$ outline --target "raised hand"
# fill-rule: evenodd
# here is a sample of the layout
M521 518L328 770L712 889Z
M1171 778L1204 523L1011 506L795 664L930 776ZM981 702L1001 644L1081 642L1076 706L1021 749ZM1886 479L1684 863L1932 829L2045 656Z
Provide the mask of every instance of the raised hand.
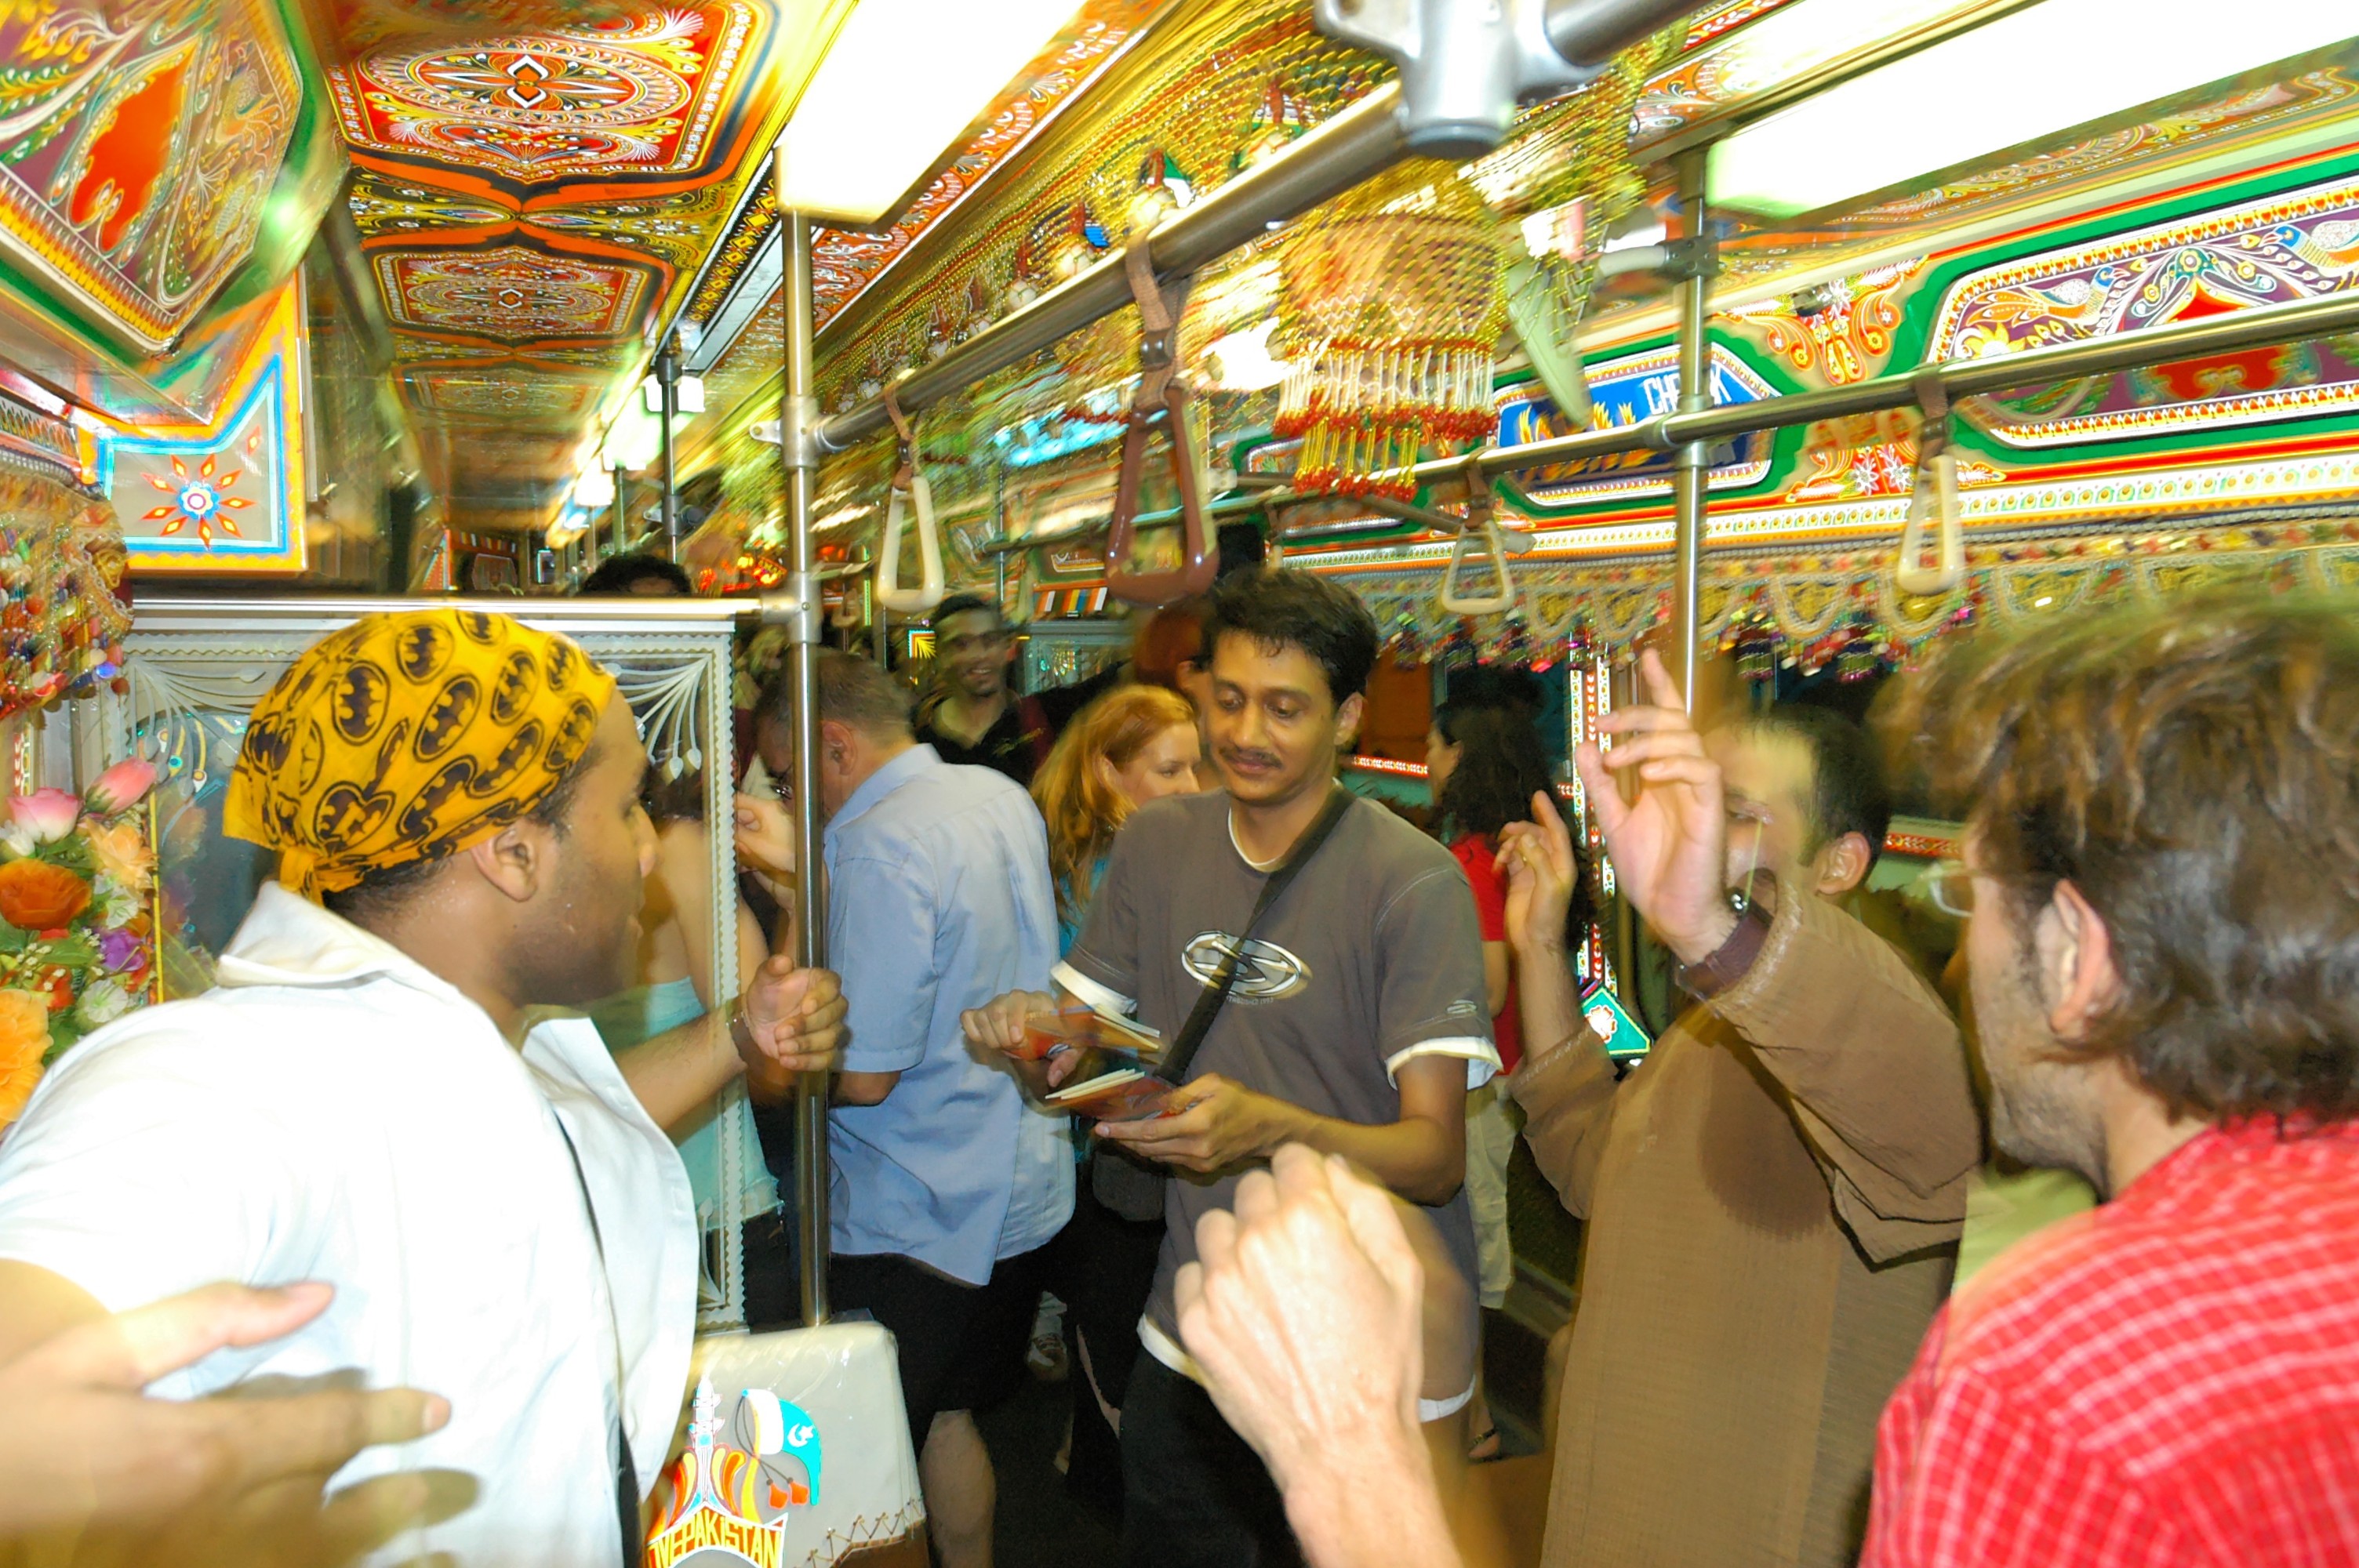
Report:
M1533 821L1507 823L1501 831L1496 867L1508 880L1504 914L1507 940L1518 951L1537 957L1561 954L1565 946L1565 924L1580 872L1571 834L1549 792L1536 792L1531 800Z
M1440 1568L1459 1561L1445 1529L1416 1413L1422 1368L1423 1271L1388 1194L1352 1172L1345 1161L1291 1143L1277 1150L1269 1171L1247 1173L1236 1189L1234 1213L1213 1210L1198 1222L1198 1261L1181 1268L1175 1284L1178 1327L1223 1417L1261 1454L1285 1498L1290 1520L1315 1568L1368 1568L1408 1562Z
M1619 885L1641 916L1683 963L1696 963L1721 947L1736 924L1725 886L1726 821L1721 770L1708 755L1658 655L1651 648L1641 656L1640 672L1655 702L1615 710L1600 719L1599 730L1622 738L1609 755L1593 741L1578 747L1574 757ZM1615 773L1634 773L1641 784L1636 802L1625 803L1616 786Z

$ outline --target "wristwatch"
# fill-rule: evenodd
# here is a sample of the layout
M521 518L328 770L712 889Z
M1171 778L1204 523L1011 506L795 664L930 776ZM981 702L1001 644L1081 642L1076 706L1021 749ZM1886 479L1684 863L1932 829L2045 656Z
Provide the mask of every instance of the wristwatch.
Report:
M728 1011L728 1026L733 1043L741 1054L749 1057L759 1054L759 1047L751 1027L745 999L742 993L732 1002Z
M1749 971L1766 943L1772 925L1777 885L1774 879L1758 874L1743 895L1734 928L1717 949L1693 963L1678 965L1673 973L1674 984L1699 1000L1708 1000L1735 984Z

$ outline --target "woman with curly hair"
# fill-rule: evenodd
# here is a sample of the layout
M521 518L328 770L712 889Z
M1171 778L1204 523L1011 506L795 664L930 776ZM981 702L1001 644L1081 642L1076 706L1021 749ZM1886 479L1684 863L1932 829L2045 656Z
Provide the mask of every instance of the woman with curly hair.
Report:
M1031 786L1046 824L1053 883L1057 891L1062 947L1071 946L1117 829L1135 809L1164 795L1197 792L1196 767L1201 754L1195 712L1184 697L1158 686L1141 684L1117 687L1082 711L1058 740Z
M1196 712L1185 697L1158 684L1117 687L1081 711L1062 732L1031 784L1033 795L1045 818L1062 948L1070 948L1082 925L1117 831L1135 810L1166 795L1196 793L1201 749ZM1161 1218L1128 1219L1096 1196L1096 1171L1085 1168L1077 1185L1075 1216L1065 1235L1057 1294L1068 1303L1074 1404L1065 1464L1069 1487L1076 1498L1109 1514L1118 1512L1123 1493L1119 1440L1120 1410L1139 1349L1136 1326L1150 1292L1164 1238ZM1093 1160L1122 1161L1120 1150L1091 1150Z
M1498 1078L1468 1095L1464 1182L1476 1229L1480 1300L1486 1309L1503 1306L1515 1271L1506 1218L1506 1170L1519 1128L1519 1114L1505 1086L1521 1057L1516 985L1505 924L1506 879L1496 868L1500 831L1508 822L1528 820L1534 794L1553 792L1554 781L1528 707L1508 702L1502 705L1445 705L1436 710L1427 740L1428 779L1437 831L1461 862L1473 892L1481 927L1487 996L1503 1070ZM1470 1427L1477 1433L1471 1457L1495 1458L1499 1443L1479 1393ZM1586 900L1577 896L1568 916L1568 930L1576 930L1589 920Z

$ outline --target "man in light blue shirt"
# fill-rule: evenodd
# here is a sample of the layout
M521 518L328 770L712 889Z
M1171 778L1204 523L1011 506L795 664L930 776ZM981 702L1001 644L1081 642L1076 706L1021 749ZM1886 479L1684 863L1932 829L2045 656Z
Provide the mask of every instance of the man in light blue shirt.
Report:
M829 896L829 953L848 1001L848 1042L831 1119L832 1249L828 1287L837 1309L864 1308L894 1333L933 1542L945 1568L989 1568L994 1476L970 1412L1008 1391L1020 1374L1042 1281L1045 1249L1073 1212L1073 1160L1065 1120L1027 1105L1012 1076L965 1041L960 1014L1011 989L1043 988L1059 952L1044 826L1028 795L996 771L948 764L913 739L906 698L875 665L829 651L819 654L820 775ZM774 777L791 776L791 700L781 681L763 698L758 747Z

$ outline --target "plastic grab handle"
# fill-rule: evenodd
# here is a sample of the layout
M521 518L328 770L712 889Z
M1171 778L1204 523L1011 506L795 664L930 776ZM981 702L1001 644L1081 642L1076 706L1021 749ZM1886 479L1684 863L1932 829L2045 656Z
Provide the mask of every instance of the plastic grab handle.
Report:
M911 471L906 489L897 483L891 488L879 547L875 583L877 603L889 611L903 614L923 614L930 611L945 597L946 586L940 537L936 526L929 484L922 473ZM921 561L921 585L914 590L898 589L897 571L906 496L914 511Z
M1946 593L1955 589L1964 579L1964 561L1958 510L1955 460L1945 450L1919 464L1894 570L1894 584L1899 591L1918 598ZM1935 565L1924 565L1924 530L1929 520L1935 525Z
M1462 530L1455 539L1440 593L1440 605L1447 614L1475 615L1500 613L1514 608L1516 602L1516 589L1508 568L1506 546L1502 531L1495 520L1485 515L1479 524L1484 546L1484 557L1495 575L1496 591L1490 596L1472 597L1459 592L1460 571L1471 558L1475 558L1470 549L1477 537L1473 525Z
M1938 366L1920 367L1913 378L1922 416L1917 433L1919 457L1894 574L1896 589L1917 598L1945 594L1956 589L1964 579L1964 562L1958 502L1955 460L1950 451L1950 405ZM1935 563L1930 568L1924 564L1924 529L1929 519L1936 526Z
M1160 411L1133 410L1128 414L1105 560L1110 597L1153 608L1209 590L1218 574L1218 548L1204 513L1197 463L1193 460L1186 408L1189 395L1184 384L1175 380L1166 387ZM1172 470L1180 493L1186 562L1179 570L1135 573L1126 568L1135 542L1140 487L1150 427L1158 420L1165 425Z

